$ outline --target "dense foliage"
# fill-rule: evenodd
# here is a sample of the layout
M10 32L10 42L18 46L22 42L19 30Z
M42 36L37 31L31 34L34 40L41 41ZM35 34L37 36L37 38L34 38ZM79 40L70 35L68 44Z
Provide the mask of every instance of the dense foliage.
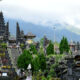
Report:
M39 59L40 58L36 57L32 60L32 67L34 72L40 71L39 70L40 68Z
M37 50L35 45L31 44L30 47L30 52L33 54L37 54Z
M32 64L32 70L33 72L37 71L42 70L42 71L46 69L46 56L45 58L44 54L40 54L37 56L33 55L36 57L32 57L32 54L29 52L31 51L25 50L24 51L18 58L17 62L17 66L20 68L27 69L27 68L29 64Z
M70 47L69 49L69 45L67 39L68 38L63 37L60 43L59 49L61 54L65 52L67 52L68 54Z
M50 40L50 44L49 42L48 46L46 46L46 51L47 55L44 54L43 40L42 38L40 42L40 46L38 50L37 52L37 50L35 46L36 45L31 44L28 50L24 50L22 54L18 57L17 64L18 67L20 68L24 68L26 71L29 64L33 65L32 66L32 68L33 78L35 78L37 80L50 80L47 78L51 77L50 78L56 77L56 75L55 68L59 65L59 61L66 55L61 53L65 52L69 52L69 45L67 39L68 38L63 37L60 43L59 48L61 54L54 54L54 46L52 42ZM47 64L50 63L49 65ZM47 59L48 57L48 61Z
M28 65L30 64L32 60L32 56L28 50L24 50L24 52L18 57L17 64L18 67L21 68L27 69Z
M40 68L43 72L46 68L46 58L44 54L39 54L38 56L39 60Z
M50 42L46 50L47 55L54 54L54 46L51 41Z

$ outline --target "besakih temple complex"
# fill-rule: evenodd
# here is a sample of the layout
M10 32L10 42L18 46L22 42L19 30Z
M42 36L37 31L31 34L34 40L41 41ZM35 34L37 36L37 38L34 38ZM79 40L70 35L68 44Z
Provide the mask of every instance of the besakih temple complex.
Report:
M31 42L34 37L35 39L36 35L35 35L30 32L28 34L24 35L24 31L19 29L21 28L20 27L18 21L16 24L16 37L14 37L10 36L9 29L9 23L8 21L5 25L4 16L3 18L3 14L4 13L0 12L0 40L2 40L4 42L17 43L15 44L21 43L25 43L27 40L27 42Z
M3 14L4 13L0 12L0 36L1 40L8 41L9 35L9 22L7 22L6 26L5 24Z
M0 41L6 42L7 43L13 47L7 47L6 52L5 50L6 56L3 52L1 48L0 52L0 56L5 56L0 58L2 61L3 67L2 65L3 69L5 66L11 67L11 69L15 69L14 70L14 73L16 68L17 69L16 63L17 61L18 56L22 53L20 48L20 44L22 43L27 46L24 47L28 49L30 45L31 44L35 44L36 46L37 51L40 47L40 42L34 42L34 40L33 39L37 36L35 35L30 32L29 32L25 35L23 30L20 30L20 27L18 21L16 24L16 37L12 36L10 36L9 29L9 23L8 21L5 25L4 16L3 18L3 14L4 13L0 12ZM62 60L59 62L59 67L58 65L55 69L56 74L57 72L56 76L59 78L61 78L61 80L80 80L80 44L79 42L75 43L77 42L70 42L69 47L70 45L70 49L72 53L73 54L68 55L67 53L67 57L66 57ZM46 54L46 49L50 41L46 36L44 36L43 41L43 46L45 54ZM47 69L50 69L49 66L55 63L53 62L55 61L53 57L49 60L47 60L47 65L48 65ZM59 53L59 47L55 47L56 53ZM18 45L19 45L19 47L14 47ZM15 44L15 46L12 45ZM12 71L13 71L13 70L10 70Z
M20 30L20 27L18 21L16 24L16 37L11 35L10 36L9 27L9 22L5 23L7 24L5 26L4 16L3 18L3 14L4 13L0 12L0 40L4 41L2 42L8 42L10 45L14 44L19 45L21 43L27 44L31 44L31 43L35 44L38 49L39 45L39 42L34 42L33 39L37 36L33 34L34 33L29 32L25 35L23 30ZM44 52L46 52L46 48L49 43L50 42L46 36L44 36L43 44L44 48Z

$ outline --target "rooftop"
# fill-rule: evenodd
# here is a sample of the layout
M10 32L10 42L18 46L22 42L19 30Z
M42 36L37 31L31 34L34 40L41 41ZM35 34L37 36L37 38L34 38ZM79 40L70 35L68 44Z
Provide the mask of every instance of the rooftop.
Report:
M37 36L35 35L30 32L28 32L27 35L23 36L26 38L35 38Z

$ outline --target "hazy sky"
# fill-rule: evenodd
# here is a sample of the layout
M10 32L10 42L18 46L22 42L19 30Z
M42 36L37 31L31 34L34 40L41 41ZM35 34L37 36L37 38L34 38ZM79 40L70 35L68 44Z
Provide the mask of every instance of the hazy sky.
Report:
M2 10L3 11L5 16L8 17L17 19L21 19L25 21L35 23L35 24L48 25L52 26L55 23L66 23L80 29L80 0L4 0L0 2L0 10Z

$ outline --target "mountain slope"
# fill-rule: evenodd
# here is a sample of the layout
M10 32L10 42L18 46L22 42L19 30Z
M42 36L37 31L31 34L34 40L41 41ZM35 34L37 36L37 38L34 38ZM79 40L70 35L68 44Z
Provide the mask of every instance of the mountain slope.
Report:
M25 31L23 32L26 34L29 32L31 32L37 36L36 39L37 40L41 39L45 34L50 40L54 40L53 36L54 38L54 29L52 27L48 27L39 25L37 25L30 23L25 22L21 20L7 19L5 19L5 21L9 21L10 25L10 30L11 34L16 35L16 23L18 20L20 27L20 29ZM60 41L63 36L67 37L70 42L71 39L76 41L80 41L80 35L77 34L68 30L65 28L63 28L63 25L57 23L56 25L55 23L56 29L55 33L56 35L55 36L57 37L55 37L57 41Z

